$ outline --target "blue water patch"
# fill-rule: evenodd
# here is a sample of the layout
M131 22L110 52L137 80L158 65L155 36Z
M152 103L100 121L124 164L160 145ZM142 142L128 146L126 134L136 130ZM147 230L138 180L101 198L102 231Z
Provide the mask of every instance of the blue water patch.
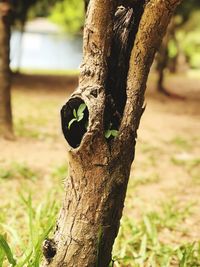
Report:
M24 69L53 70L61 70L78 69L82 60L82 36L76 36L70 37L63 33L55 34L49 34L30 32L25 32L21 37L21 33L17 31L13 31L11 38L11 52L10 56L11 62L11 68L16 69L20 68Z

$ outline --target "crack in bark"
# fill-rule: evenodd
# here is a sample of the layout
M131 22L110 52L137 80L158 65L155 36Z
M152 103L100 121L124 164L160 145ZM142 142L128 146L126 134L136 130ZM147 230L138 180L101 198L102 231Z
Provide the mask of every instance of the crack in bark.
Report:
M73 228L76 220L77 212L73 218L72 224L70 230L70 235L67 236L70 238L69 244L66 244L67 241L65 241L64 246L66 246L65 252L62 258L61 263L64 262L64 258L65 259L69 248L71 244L72 239L73 241L72 232ZM75 210L77 209L80 202L81 198L77 201L77 204Z
M72 188L74 191L75 197L77 201L78 199L76 189L74 185L74 183L72 175L70 175L71 182Z

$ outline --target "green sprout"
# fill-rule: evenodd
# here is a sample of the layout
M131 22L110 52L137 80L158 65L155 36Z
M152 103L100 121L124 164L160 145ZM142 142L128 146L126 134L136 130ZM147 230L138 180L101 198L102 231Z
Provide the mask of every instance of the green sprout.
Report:
M119 133L116 129L112 129L112 123L110 123L109 126L110 127L106 130L104 135L106 139L110 138L111 136L116 137L117 137Z
M69 121L68 125L68 129L69 131L71 126L76 120L76 122L80 122L84 117L84 111L86 108L86 104L82 103L78 108L77 112L76 109L73 109L73 114L74 118Z

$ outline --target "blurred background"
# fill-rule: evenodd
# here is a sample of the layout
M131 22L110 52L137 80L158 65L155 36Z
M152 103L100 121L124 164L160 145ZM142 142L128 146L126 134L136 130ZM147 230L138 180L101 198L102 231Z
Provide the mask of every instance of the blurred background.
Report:
M36 1L36 3L30 6L27 12L27 18L23 26L21 21L18 22L18 27L15 27L12 33L11 44L11 66L13 70L38 71L52 71L55 73L60 71L73 70L77 70L80 64L82 55L82 32L84 20L84 2L78 1Z
M13 75L8 79L11 83L11 115L8 138L0 138L0 266L8 266L17 262L18 266L41 266L41 244L46 236L50 236L61 204L64 192L64 180L67 175L67 156L66 143L61 132L59 111L69 95L77 88L79 68L82 58L82 40L85 12L89 1L79 0L32 0L28 1L14 0L8 8L4 5L10 1L0 1L0 11L9 12L9 20L5 34L9 38L9 25L11 29L11 37L7 45L10 49L10 67ZM132 169L120 232L116 242L113 256L114 266L199 266L200 260L200 127L200 0L183 1L173 17L161 46L155 58L148 81L146 95L147 106L140 125L136 150L136 157ZM11 250L2 245L2 240L6 241ZM3 57L0 52L0 72ZM4 29L0 26L0 32Z

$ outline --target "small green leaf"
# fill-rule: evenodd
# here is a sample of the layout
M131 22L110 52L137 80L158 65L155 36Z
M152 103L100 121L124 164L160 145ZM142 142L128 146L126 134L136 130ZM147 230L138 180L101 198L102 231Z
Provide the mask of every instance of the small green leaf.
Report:
M73 122L76 121L78 122L82 120L84 116L84 113L83 113L86 107L86 104L82 103L78 108L77 112L76 109L73 109L73 112L74 118L71 120L70 121L68 124L68 130L70 130L70 128Z
M75 109L73 109L73 114L75 118L77 118L77 114Z
M84 116L84 113L81 113L81 114L77 116L77 120L78 122L82 120Z
M78 120L75 118L73 118L68 124L68 130L70 130L70 128L73 122Z
M109 129L105 131L105 135L104 133L106 139L108 139L111 135L111 129L110 131Z
M86 104L82 103L79 107L77 111L77 115L78 117L82 115L86 107Z
M11 250L8 244L3 235L0 234L0 246L4 251L10 264L12 264L12 266L15 266L16 264L16 262L14 258L13 257L12 251Z
M119 133L117 130L109 130L111 131L111 135L114 137L117 137Z

